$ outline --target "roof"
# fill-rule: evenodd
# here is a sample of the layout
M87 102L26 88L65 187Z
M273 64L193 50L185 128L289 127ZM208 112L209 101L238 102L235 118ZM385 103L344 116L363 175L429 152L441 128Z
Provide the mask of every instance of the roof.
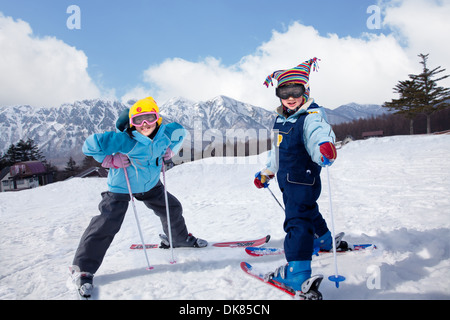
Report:
M20 162L15 164L11 166L10 171L11 176L21 175L22 176L26 176L44 173L47 171L43 163L39 161L27 161L25 162Z
M4 178L9 172L10 174L10 168L9 166L4 168L3 168L0 173L0 180Z
M76 175L75 177L80 177L82 178L95 176L96 177L107 177L108 173L108 172L105 168L101 167L92 167Z

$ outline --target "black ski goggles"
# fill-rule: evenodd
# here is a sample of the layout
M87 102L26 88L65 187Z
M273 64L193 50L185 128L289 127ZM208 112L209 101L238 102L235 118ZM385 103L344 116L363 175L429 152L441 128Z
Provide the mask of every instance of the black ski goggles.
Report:
M276 88L276 96L280 98L281 99L287 99L291 97L296 98L302 97L305 92L305 87L301 84L293 84L291 85L283 86Z

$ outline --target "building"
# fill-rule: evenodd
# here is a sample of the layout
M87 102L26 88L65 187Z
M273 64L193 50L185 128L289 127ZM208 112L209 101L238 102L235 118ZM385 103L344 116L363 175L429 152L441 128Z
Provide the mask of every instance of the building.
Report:
M384 131L382 130L377 130L379 131L374 131L364 132L362 133L362 137L365 139L375 137L383 137L384 135Z
M0 178L1 182L0 187L0 192L9 191L18 191L26 189L29 189L48 184L53 182L53 174L47 170L43 163L39 161L28 161L17 163L8 168L6 168L1 171Z

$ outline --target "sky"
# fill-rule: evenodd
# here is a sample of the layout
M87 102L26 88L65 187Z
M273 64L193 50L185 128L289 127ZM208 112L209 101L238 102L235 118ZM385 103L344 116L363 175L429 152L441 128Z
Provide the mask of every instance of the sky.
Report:
M421 72L419 53L429 53L429 67L441 66L450 72L450 43L446 38L450 33L450 0L318 0L314 1L292 0L173 0L169 1L139 0L0 0L0 106L23 105L54 107L79 100L100 98L125 101L153 96L160 105L175 96L195 101L204 101L222 95L268 109L273 109L279 102L274 93L274 87L266 88L263 84L266 77L275 70L291 68L313 57L319 58L319 70L310 75L311 96L320 105L332 109L351 102L366 104L381 104L396 97L393 90L398 81L408 79L408 74ZM450 87L450 79L439 84Z

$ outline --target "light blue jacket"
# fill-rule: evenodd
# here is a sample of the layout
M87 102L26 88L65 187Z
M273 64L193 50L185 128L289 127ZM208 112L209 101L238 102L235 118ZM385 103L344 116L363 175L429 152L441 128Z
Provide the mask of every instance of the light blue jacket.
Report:
M295 123L301 114L308 113L305 119L303 127L303 141L307 151L313 161L319 165L324 166L320 149L319 144L325 142L330 142L335 143L335 135L330 125L327 120L325 112L322 108L315 104L313 99L311 97L296 113L286 118L282 111L282 106L278 107L277 110L278 115L275 121L279 123L288 122ZM268 161L266 165L267 169L276 174L279 168L277 158L277 147L276 145L277 141L276 136L272 143L272 147L268 155Z
M171 123L166 125L161 125L155 137L151 139L143 135L136 131L132 131L133 139L125 132L106 132L102 134L94 134L88 137L85 142L82 149L83 153L94 158L98 162L102 163L105 157L117 153L123 153L129 157L131 164L127 171L130 182L132 193L142 193L148 191L154 187L159 180L162 164L162 157L165 153L168 147L176 154L180 150L183 140L186 135L186 131L179 123ZM107 181L109 191L116 193L129 193L124 173L124 169L118 169L110 168Z

